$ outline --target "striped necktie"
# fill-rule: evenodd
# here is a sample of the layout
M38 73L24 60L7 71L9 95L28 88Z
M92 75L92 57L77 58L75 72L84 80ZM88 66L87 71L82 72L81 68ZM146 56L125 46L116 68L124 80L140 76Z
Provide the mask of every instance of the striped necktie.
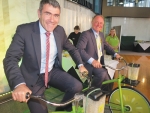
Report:
M100 36L97 34L96 35L96 40L97 46L98 56L98 60L100 63L100 59L102 55L101 42Z
M46 34L46 59L45 72L45 85L47 88L48 78L48 68L49 60L50 46L50 42L49 41L50 37L50 33L48 32L44 33Z

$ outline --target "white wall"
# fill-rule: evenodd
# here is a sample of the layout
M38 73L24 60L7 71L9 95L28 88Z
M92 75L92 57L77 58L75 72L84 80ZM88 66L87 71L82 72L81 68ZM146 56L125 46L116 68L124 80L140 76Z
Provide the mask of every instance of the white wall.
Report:
M60 2L61 8L61 13L60 20L59 24L64 27L67 35L68 35L72 32L74 31L74 26L79 25L81 30L81 32L90 28L91 28L91 22L92 18L95 14L90 10L86 8L75 3L64 0L58 0L59 4Z
M121 35L124 36L135 36L135 40L139 40L150 41L150 18L128 18L116 17L112 17L112 20L111 27L121 25L122 29L122 31Z

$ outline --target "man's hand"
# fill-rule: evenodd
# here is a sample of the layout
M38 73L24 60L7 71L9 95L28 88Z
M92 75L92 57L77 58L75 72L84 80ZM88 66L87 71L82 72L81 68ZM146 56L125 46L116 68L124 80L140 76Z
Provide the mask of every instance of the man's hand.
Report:
M81 77L83 77L88 76L88 72L86 68L82 65L82 66L79 67L79 72Z
M102 66L100 62L96 60L95 59L92 63L93 67L97 68L101 68Z
M115 57L117 57L115 58L121 60L119 59L124 58L122 57L118 54L117 53Z
M26 93L29 92L31 94L32 93L30 89L24 84L22 84L18 86L13 90L12 95L13 99L16 101L22 102L26 102L30 99L26 99Z

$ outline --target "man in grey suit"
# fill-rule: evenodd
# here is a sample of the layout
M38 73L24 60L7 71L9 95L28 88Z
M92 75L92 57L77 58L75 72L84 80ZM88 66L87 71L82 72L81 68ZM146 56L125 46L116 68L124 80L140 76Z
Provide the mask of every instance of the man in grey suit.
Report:
M67 38L63 27L59 26L58 24L60 16L60 7L59 3L55 0L41 0L40 5L38 12L39 21L34 22L21 25L18 26L16 32L10 45L6 53L6 55L3 61L4 66L4 70L9 83L11 89L13 90L12 95L13 99L20 102L27 102L31 113L48 113L48 111L45 103L42 103L41 101L33 99L26 99L25 97L27 92L34 95L44 96L44 92L47 86L48 85L57 88L65 93L64 97L62 100L63 102L68 100L73 97L75 93L82 91L82 84L76 79L64 71L62 67L62 53L63 49L68 51L71 56L75 62L78 66L81 73L87 71L83 65L82 60L78 51L70 42ZM47 37L51 38L48 40L49 46L49 50L48 73L48 84L45 80L46 60L47 53L46 55L46 47L47 49L46 43ZM22 59L21 65L19 67L18 62ZM47 32L51 36L45 36Z
M105 41L104 36L102 32L99 32L102 30L104 23L104 21L103 16L99 15L95 15L92 20L92 28L86 31L82 32L82 34L81 34L77 44L77 49L78 47L81 56L84 63L84 65L88 71L90 76L94 75L93 78L92 86L99 87L103 86L102 85L102 82L106 80L109 80L110 78L106 69L101 66L104 65L104 49L109 53L117 58L120 58L120 55L114 52L114 51ZM104 85L103 89L105 87Z

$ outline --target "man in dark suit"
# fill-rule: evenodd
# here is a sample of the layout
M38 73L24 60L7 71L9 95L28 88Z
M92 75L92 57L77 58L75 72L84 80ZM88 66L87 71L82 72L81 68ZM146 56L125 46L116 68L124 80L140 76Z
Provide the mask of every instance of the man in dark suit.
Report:
M13 99L20 102L27 102L31 113L48 113L47 109L46 104L38 100L32 99L29 100L25 98L27 91L31 94L36 95L43 96L47 85L52 86L66 92L62 101L66 101L73 97L75 93L82 91L82 84L78 80L74 78L63 70L62 65L62 53L63 49L68 51L71 56L75 62L78 66L81 73L87 71L84 67L80 56L77 49L71 44L66 35L63 27L59 26L58 24L60 16L60 7L59 3L55 0L41 0L40 5L38 12L39 21L21 25L18 26L16 32L10 45L7 51L3 62L4 64L4 70L9 83L11 89L13 90L12 95ZM46 67L48 71L48 81L46 82L47 79L45 78L46 74ZM19 68L18 62L22 59L22 62ZM49 54L46 53L49 51ZM46 65L48 64L48 68Z
M106 69L101 66L104 65L104 49L109 53L117 58L120 58L120 55L114 52L114 51L105 41L104 36L102 32L100 32L102 29L104 24L104 20L102 16L100 15L95 15L92 20L92 28L86 31L82 32L78 41L77 47L79 50L81 56L84 63L84 65L88 71L90 76L94 75L92 85L96 87L100 87L102 86L102 82L106 80L109 80L110 78ZM102 87L103 88L106 86Z

